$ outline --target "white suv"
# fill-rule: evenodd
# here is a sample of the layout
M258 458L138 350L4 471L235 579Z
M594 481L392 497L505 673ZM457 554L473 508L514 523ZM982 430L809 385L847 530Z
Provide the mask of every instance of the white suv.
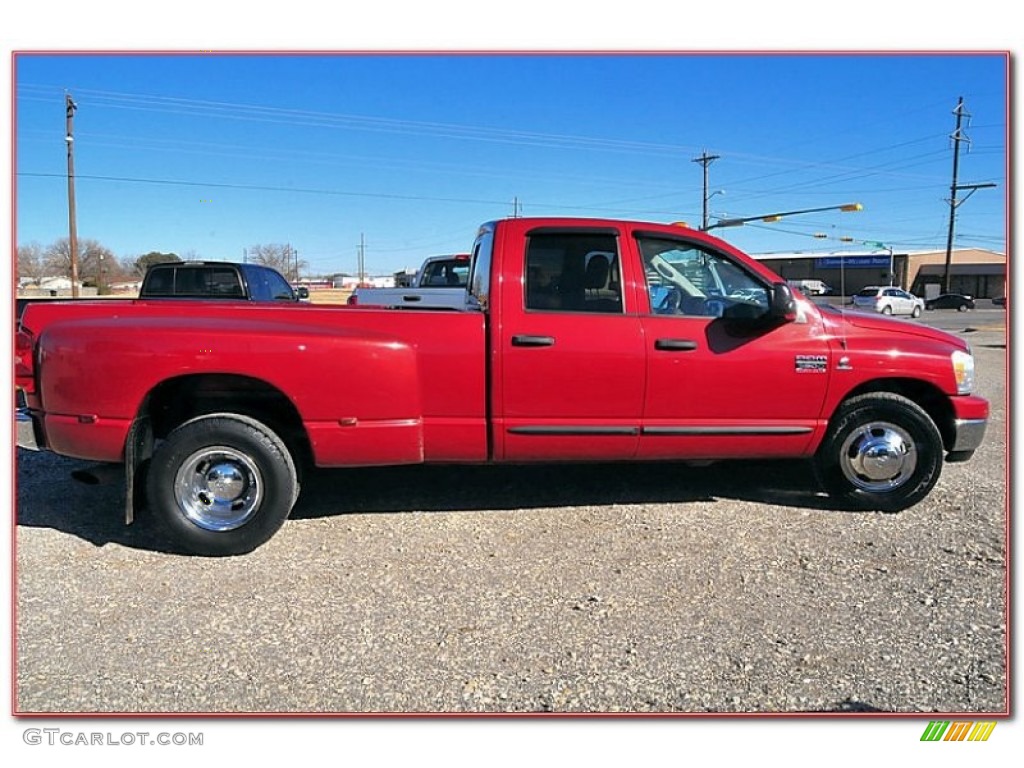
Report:
M859 308L869 308L880 313L889 315L898 314L908 314L915 318L919 317L924 309L924 300L896 287L888 287L868 286L855 295L852 300L854 305Z

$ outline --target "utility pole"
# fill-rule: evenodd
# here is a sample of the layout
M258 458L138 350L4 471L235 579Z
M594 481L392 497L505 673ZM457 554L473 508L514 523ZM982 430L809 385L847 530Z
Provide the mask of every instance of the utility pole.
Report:
M956 117L956 126L952 138L954 143L953 164L950 204L950 212L945 260L945 266L943 282L943 293L949 293L951 284L951 263L957 202L956 203L958 174L960 142L966 140L961 130L962 119L965 113L963 98L961 95L954 113Z
M692 159L692 162L699 163L703 166L702 218L702 223L701 230L706 231L709 227L709 212L708 208L709 198L708 190L709 184L709 165L716 160L721 158L717 155L709 155L705 148L700 157Z
M361 233L360 238L360 242L358 250L358 269L359 285L362 286L365 280L365 241L364 234Z
M970 139L963 132L961 128L963 118L972 116L964 109L964 103L962 95L953 113L956 117L956 126L954 132L951 136L954 142L954 151L951 189L951 195L949 200L950 212L942 290L945 294L951 292L951 266L956 212L957 208L979 189L996 187L995 183L970 184L958 185L959 151L961 142L970 143ZM958 190L968 190L967 194L961 201L956 200Z
M78 281L78 252L76 207L75 202L73 117L77 106L67 91L65 95L66 119L66 134L65 139L67 150L67 160L69 227L69 243L71 270L72 298L79 298Z
M518 199L518 197L514 197L513 202L513 218L519 218L521 215L521 205Z

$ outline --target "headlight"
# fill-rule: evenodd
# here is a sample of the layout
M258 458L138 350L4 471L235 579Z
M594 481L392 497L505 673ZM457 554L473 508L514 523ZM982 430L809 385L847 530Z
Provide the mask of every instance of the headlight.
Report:
M963 395L969 394L973 391L975 372L974 359L971 354L959 350L952 353L951 359L954 375L956 381L958 394Z

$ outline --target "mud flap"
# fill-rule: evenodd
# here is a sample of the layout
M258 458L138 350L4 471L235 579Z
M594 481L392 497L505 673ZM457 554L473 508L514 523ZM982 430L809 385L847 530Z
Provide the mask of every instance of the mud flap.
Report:
M152 456L154 440L149 416L140 416L134 420L127 436L125 450L125 478L126 482L125 501L125 523L130 525L134 522L135 504L135 482L139 467Z

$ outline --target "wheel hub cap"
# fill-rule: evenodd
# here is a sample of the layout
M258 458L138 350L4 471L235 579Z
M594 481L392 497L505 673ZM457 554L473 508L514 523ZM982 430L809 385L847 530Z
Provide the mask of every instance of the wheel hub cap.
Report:
M917 462L917 452L912 438L903 428L889 423L880 422L867 424L851 433L844 442L840 462L843 473L851 483L864 490L874 492L892 490L904 484L914 472Z
M192 522L204 529L214 531L232 530L246 523L258 511L263 495L262 476L254 461L248 456L232 448L215 446L200 449L183 462L176 475L174 492L177 505Z
M238 466L230 463L221 463L213 466L206 472L206 483L209 490L213 495L214 499L211 503L230 503L242 496L246 485L246 481Z

